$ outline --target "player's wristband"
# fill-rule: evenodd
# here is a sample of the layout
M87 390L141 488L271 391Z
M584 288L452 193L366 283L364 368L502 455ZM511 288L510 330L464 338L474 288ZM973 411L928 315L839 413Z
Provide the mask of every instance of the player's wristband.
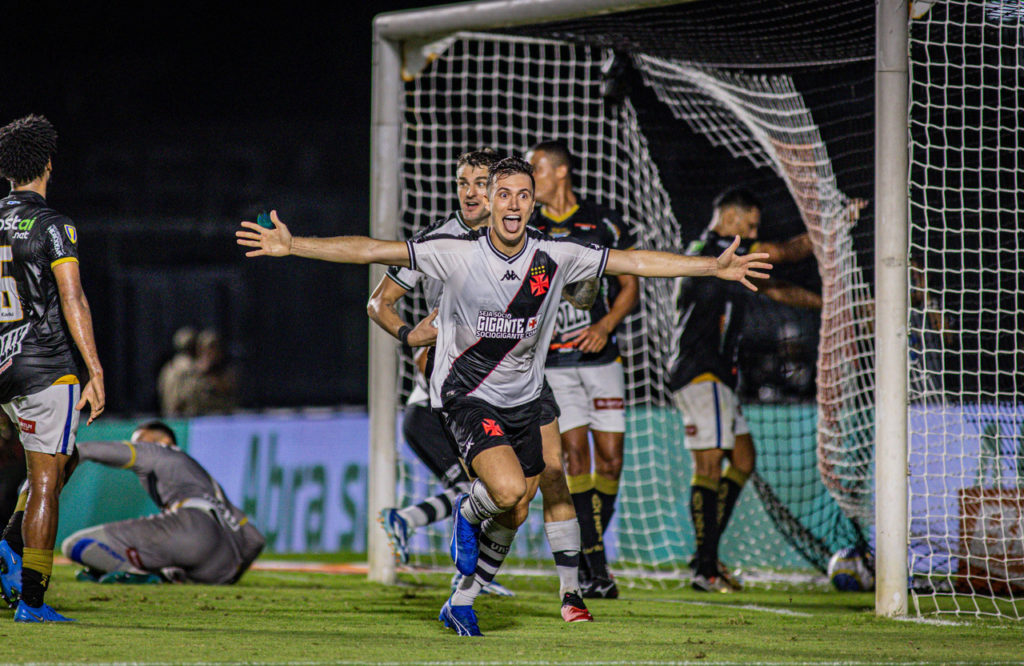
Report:
M398 331L398 337L406 351L411 352L411 347L408 342L408 339L412 329L409 325L402 325Z

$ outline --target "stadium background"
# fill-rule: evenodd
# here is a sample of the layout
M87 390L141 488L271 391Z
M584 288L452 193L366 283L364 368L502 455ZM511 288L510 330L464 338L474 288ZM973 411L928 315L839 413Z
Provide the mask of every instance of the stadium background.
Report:
M109 411L128 416L156 411L155 375L171 352L172 331L185 324L219 329L239 370L242 407L252 409L366 404L367 270L291 259L281 263L244 261L231 236L239 219L274 206L298 234L317 235L367 233L369 217L369 131L370 21L375 13L437 3L391 1L311 12L251 8L243 12L195 3L153 8L68 7L45 3L14 3L6 12L6 26L34 26L29 30L9 29L1 46L5 59L3 116L6 121L30 112L47 114L62 134L49 201L79 224L82 241L83 279L97 324L99 350L107 375ZM799 219L780 181L766 169L756 170L720 151L712 150L676 122L654 117L650 125L671 134L671 152L660 156L665 179L673 181L673 206L689 236L696 236L709 220L712 195L739 180L766 194L765 237L785 237L801 230ZM772 359L779 334L800 337L804 364L812 364L818 326L814 317L796 315L788 327L777 321L751 339L750 354ZM813 372L792 387L781 377L759 379L760 386L777 382L774 399L811 397ZM813 287L818 274L812 262L793 268L795 278Z

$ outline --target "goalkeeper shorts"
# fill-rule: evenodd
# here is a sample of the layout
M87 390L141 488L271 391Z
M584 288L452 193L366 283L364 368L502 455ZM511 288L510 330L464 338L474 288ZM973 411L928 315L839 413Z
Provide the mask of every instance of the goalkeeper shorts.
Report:
M749 434L749 427L744 417L736 395L729 387L719 381L702 381L689 384L672 394L673 403L682 413L685 430L685 445L688 450L723 449L730 450L734 448L736 436Z

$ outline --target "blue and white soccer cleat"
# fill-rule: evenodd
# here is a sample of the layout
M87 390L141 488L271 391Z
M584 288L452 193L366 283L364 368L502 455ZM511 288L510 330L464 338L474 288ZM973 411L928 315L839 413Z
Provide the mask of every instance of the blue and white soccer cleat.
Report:
M468 500L468 493L457 496L453 513L454 523L450 546L450 553L457 570L464 575L474 575L479 554L479 535L481 530L480 525L473 525L462 515L461 508L464 502Z
M478 621L475 612L471 606L452 606L450 597L445 603L438 617L439 621L443 622L445 627L454 629L459 636L483 636L478 626Z
M395 508L385 508L380 512L378 520L385 531L397 561L401 564L408 564L410 558L408 542L410 530L407 522Z
M12 609L17 606L20 598L22 565L21 558L17 555L6 541L0 541L0 594L7 605Z
M30 606L23 601L20 601L17 608L14 618L15 622L28 623L61 622L74 622L75 620L61 615L48 605L44 603L38 608Z

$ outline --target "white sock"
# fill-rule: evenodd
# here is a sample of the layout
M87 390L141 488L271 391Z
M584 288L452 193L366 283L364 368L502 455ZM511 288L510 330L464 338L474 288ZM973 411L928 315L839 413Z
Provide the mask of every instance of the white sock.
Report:
M463 502L461 512L463 517L473 524L480 524L487 519L495 516L503 512L492 499L486 487L480 480L474 480L470 489L468 501Z
M570 592L579 594L580 590L578 576L580 552L580 531L577 519L573 518L569 520L545 523L544 528L554 560L560 583L560 597Z

